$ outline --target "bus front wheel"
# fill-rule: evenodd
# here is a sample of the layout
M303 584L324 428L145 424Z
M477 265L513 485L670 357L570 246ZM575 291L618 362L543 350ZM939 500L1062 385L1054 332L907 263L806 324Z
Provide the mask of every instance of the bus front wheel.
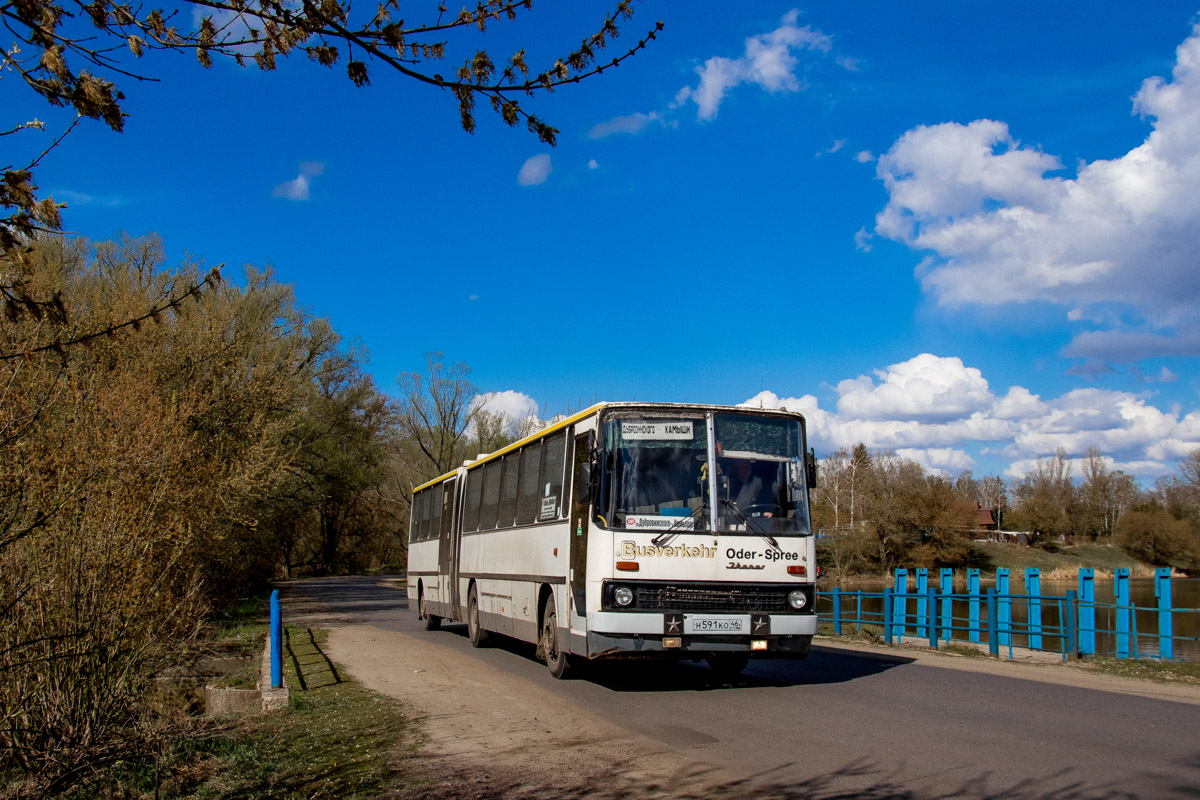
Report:
M481 627L479 616L479 606L476 587L472 585L468 602L468 634L471 645L476 648L484 646L488 639L488 632Z
M546 601L546 605L543 614L543 621L541 635L541 647L548 667L553 677L562 679L570 670L570 656L559 647L556 612L553 596L549 596Z

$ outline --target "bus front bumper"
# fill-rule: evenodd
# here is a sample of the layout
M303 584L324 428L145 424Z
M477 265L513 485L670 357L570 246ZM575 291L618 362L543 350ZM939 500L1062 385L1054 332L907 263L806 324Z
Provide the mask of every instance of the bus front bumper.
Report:
M806 657L812 637L817 631L818 619L815 614L720 614L589 612L586 645L581 641L575 643L578 653L585 645L587 655L591 658L648 655L702 658L707 654L725 652L748 652L756 656L773 657ZM723 633L712 631L713 620L727 623L737 632Z

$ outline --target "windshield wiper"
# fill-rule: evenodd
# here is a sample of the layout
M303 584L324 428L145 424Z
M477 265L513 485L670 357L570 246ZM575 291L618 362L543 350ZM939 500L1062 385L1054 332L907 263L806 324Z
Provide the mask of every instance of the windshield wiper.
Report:
M758 534L770 544L777 549L781 549L776 539L760 527L750 518L745 515L735 502L727 498L722 498L721 503L731 510L741 523L750 530Z
M704 511L708 508L708 503L703 503L689 515L681 517L666 530L656 536L651 540L651 544L655 546L662 546L680 532L687 529L683 527L685 522L690 521L693 523L692 531L700 513Z

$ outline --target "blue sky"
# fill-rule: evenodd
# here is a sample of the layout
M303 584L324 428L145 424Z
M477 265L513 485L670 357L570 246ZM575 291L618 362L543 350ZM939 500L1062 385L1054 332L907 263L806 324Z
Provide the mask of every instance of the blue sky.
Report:
M1092 445L1147 484L1200 444L1200 32L1196 7L1173 2L1088 4L961 2L640 3L615 47L629 46L660 18L666 27L648 49L605 75L528 103L561 131L556 149L480 110L476 134L462 133L452 97L374 68L369 89L298 58L270 74L219 62L205 72L189 57L154 54L142 64L160 83L122 82L129 117L122 135L88 121L37 173L42 190L68 202L67 227L89 237L159 232L176 260L186 253L210 263L270 265L306 305L369 348L378 385L387 391L434 348L472 366L474 381L506 411L555 413L601 398L780 405L806 412L818 454L862 440L945 471L1018 476L1060 446L1078 458ZM566 51L599 24L610 3L540 3L516 22L449 46L452 65L482 42L500 59L522 45L532 66ZM58 119L10 79L0 80L4 103L52 122Z

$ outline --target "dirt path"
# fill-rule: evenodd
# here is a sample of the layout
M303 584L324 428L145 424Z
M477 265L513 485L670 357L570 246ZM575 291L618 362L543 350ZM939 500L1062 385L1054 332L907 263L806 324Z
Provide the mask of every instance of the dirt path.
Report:
M703 798L740 796L742 784L729 774L710 765L688 760L657 742L629 735L618 727L529 682L417 637L360 624L313 601L293 586L284 591L289 623L329 629L326 655L336 663L346 665L355 680L374 691L403 701L415 715L423 737L404 769L417 774L424 786L394 796L398 798L568 798L668 797Z

